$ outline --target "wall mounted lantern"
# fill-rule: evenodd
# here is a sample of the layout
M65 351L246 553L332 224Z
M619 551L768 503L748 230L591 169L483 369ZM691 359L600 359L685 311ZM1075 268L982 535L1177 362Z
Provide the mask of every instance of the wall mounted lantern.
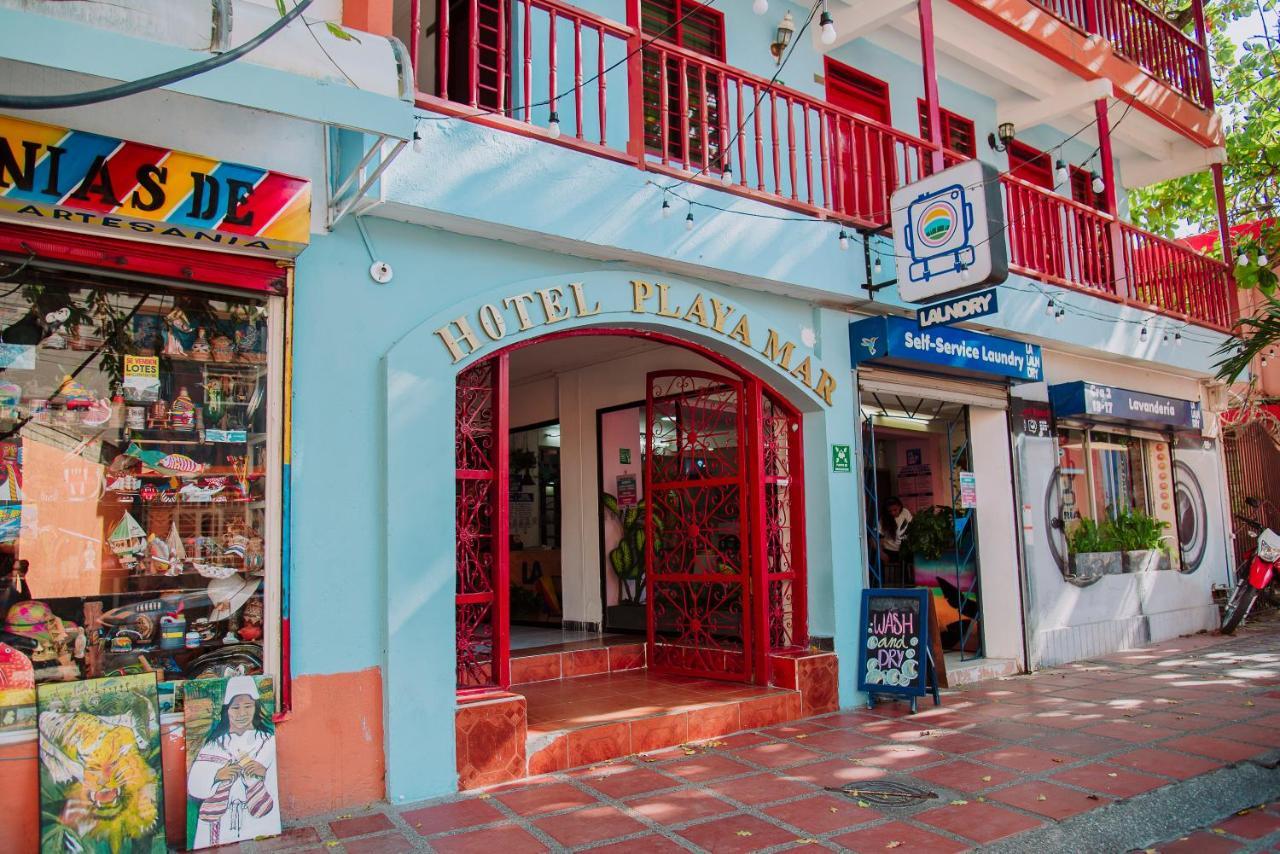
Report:
M770 46L770 50L778 65L781 66L783 54L787 47L794 33L794 19L790 11L787 11L777 27L774 41Z
M999 123L996 134L988 134L988 142L991 148L996 151L1001 152L1005 151L1009 143L1015 138L1015 127L1013 123L1007 122Z

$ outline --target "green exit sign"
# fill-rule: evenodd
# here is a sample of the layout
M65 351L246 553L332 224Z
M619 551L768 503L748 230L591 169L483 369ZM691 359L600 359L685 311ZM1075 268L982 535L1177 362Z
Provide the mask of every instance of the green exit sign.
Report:
M851 473L852 469L852 455L851 446L846 444L833 444L831 447L832 471L836 473Z

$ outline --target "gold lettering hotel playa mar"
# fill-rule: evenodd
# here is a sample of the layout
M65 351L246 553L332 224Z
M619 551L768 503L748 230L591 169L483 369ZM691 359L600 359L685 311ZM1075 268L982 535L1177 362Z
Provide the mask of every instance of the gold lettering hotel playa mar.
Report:
M784 339L775 329L759 324L753 337L752 316L717 298L696 293L687 307L674 302L668 284L636 280L630 281L632 299L630 309L631 314L659 316L701 327L759 353L768 361L803 385L827 406L831 406L837 379L814 361L812 355L802 355L792 341ZM524 332L539 326L552 326L574 317L583 318L601 314L600 301L588 301L584 284L575 282L511 295L497 302L482 304L473 315L461 315L435 331L455 364L515 331Z

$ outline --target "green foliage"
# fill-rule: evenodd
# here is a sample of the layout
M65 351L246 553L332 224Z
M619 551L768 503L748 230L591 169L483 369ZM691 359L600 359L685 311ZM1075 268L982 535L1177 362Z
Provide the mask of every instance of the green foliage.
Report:
M1169 527L1169 522L1157 520L1145 513L1134 509L1117 514L1110 524L1114 539L1121 551L1149 550L1160 549L1163 544L1165 530Z
M619 543L608 555L609 565L620 581L620 604L638 606L645 579L645 549L647 538L645 527L645 508L643 503L622 507L615 496L606 492L601 494L601 505L618 523L622 529ZM661 520L655 515L652 520L655 533L654 548L661 548Z
M1110 520L1105 520L1100 524L1095 520L1087 518L1082 518L1070 535L1068 541L1068 546L1070 554L1080 554L1117 551L1121 550L1115 531Z
M955 533L954 512L951 507L944 505L936 505L928 508L923 508L915 514L908 526L903 539L903 548L915 556L928 560L937 560L945 552L955 547Z
M344 41L353 41L360 44L359 39L336 23L326 21L325 26L330 34Z
M1214 354L1218 359L1215 365L1218 369L1217 377L1226 382L1233 382L1249 368L1252 361L1280 341L1280 300L1273 294L1264 292L1266 303L1253 316L1239 319L1235 327L1240 340L1228 338Z
M1277 181L1280 176L1280 51L1277 44L1277 0L1207 0L1205 10L1210 30L1210 50L1216 106L1224 121L1227 157L1224 170L1229 216L1233 223L1248 222L1276 215ZM1130 199L1134 221L1151 230L1171 237L1182 223L1202 232L1217 228L1215 200L1211 176L1204 171L1132 192ZM1270 40L1260 31L1236 45L1226 31L1229 24L1259 11L1269 29ZM1194 38L1193 18L1186 0L1176 0L1177 8L1162 9L1175 25ZM1151 5L1173 7L1176 3L1158 1Z

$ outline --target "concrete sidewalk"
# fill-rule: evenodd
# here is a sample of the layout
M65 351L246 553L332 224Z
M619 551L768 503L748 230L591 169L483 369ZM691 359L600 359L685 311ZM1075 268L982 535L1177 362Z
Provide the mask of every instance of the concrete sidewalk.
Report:
M282 838L243 844L237 850L393 854L398 852L677 851L743 852L821 849L854 851L949 852L978 848L1013 851L1191 851L1280 850L1280 810L1280 621L1244 628L1236 638L1200 635L1049 671L968 686L945 694L941 708L923 701L920 713L910 717L905 702L837 713L781 726L408 807L375 805L360 813L324 816L291 826ZM874 795L847 795L830 788L889 781L933 796L899 805L882 805Z

